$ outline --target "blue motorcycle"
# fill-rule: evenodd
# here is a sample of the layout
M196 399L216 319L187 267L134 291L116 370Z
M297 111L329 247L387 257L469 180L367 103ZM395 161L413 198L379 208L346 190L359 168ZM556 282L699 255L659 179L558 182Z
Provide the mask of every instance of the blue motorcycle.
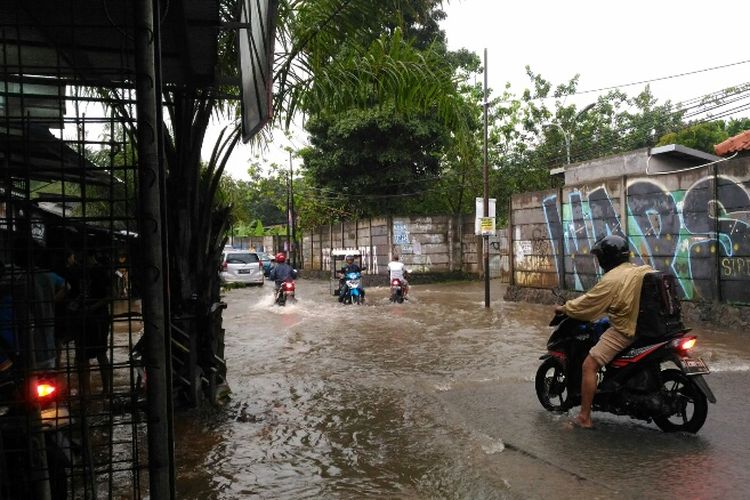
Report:
M342 302L345 304L350 304L355 303L360 305L364 303L365 297L365 292L361 284L361 273L357 272L346 273L344 280L344 284L342 292L343 296Z

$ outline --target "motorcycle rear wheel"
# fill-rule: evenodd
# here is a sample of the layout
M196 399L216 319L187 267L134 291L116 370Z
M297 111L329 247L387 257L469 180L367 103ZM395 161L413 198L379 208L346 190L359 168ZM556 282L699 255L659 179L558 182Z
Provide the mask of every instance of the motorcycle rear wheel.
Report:
M561 412L567 411L570 408L569 403L570 400L567 388L567 379L564 367L560 360L554 357L550 357L541 364L537 372L535 379L535 386L537 397L544 408L550 411ZM553 400L557 400L556 404Z
M663 432L682 432L697 433L705 423L708 407L707 398L693 382L681 370L675 369L662 370L660 374L662 382L662 390L665 396L679 405L680 409L675 413L666 417L662 416L653 418L656 424Z

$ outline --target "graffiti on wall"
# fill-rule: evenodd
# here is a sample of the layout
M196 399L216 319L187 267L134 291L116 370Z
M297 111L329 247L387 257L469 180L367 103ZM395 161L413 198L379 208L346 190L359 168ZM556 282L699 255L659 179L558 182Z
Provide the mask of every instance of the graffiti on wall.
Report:
M562 215L557 194L543 198L542 206L548 231L548 240L558 273L563 275L566 288L588 290L597 280L601 272L589 250L597 240L609 234L627 234L633 262L648 264L657 269L675 274L686 299L717 299L718 282L722 300L747 303L750 299L747 287L750 283L750 195L743 181L720 175L700 178L687 188L674 190L655 179L633 179L627 184L625 214L627 231L623 231L620 210L622 200L609 195L605 186L572 190L562 202Z
M398 221L394 221L393 226L393 244L396 245L402 245L402 246L410 244L410 236L408 228L406 223Z

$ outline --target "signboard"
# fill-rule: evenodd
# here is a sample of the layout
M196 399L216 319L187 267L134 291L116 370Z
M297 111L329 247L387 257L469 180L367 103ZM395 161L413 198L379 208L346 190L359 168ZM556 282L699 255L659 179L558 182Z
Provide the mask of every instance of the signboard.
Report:
M480 221L480 234L483 236L494 236L496 233L496 222L495 224L496 219L493 217L487 217L485 218L483 217L479 219Z
M238 31L238 39L241 79L242 129L243 142L248 142L270 119L272 112L272 68L274 57L275 23L276 19L278 0L245 0L241 1L240 21L241 27Z
M496 201L493 197L489 199L489 213L488 218L492 218L492 232L483 232L482 221L484 217L484 201L482 197L477 197L476 200L475 229L475 235L495 235ZM487 221L485 224L489 224Z

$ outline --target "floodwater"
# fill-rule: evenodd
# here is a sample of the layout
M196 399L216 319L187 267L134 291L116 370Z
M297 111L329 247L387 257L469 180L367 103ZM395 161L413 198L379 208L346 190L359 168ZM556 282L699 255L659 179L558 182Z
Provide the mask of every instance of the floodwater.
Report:
M412 300L402 305L388 303L386 288L370 288L367 306L342 306L329 294L327 281L299 280L298 303L281 308L272 305L272 285L229 291L224 319L231 400L222 410L205 409L176 416L178 499L283 498L538 498L553 495L561 499L584 492L595 497L650 498L741 498L750 492L746 382L750 350L741 335L699 331L701 353L716 373L707 378L720 402L709 409L708 423L698 436L664 435L651 424L601 415L595 432L567 428L568 417L544 412L534 396L533 378L548 336L549 306L502 302L503 286L493 282L491 310L483 309L483 284L475 282L413 286Z

